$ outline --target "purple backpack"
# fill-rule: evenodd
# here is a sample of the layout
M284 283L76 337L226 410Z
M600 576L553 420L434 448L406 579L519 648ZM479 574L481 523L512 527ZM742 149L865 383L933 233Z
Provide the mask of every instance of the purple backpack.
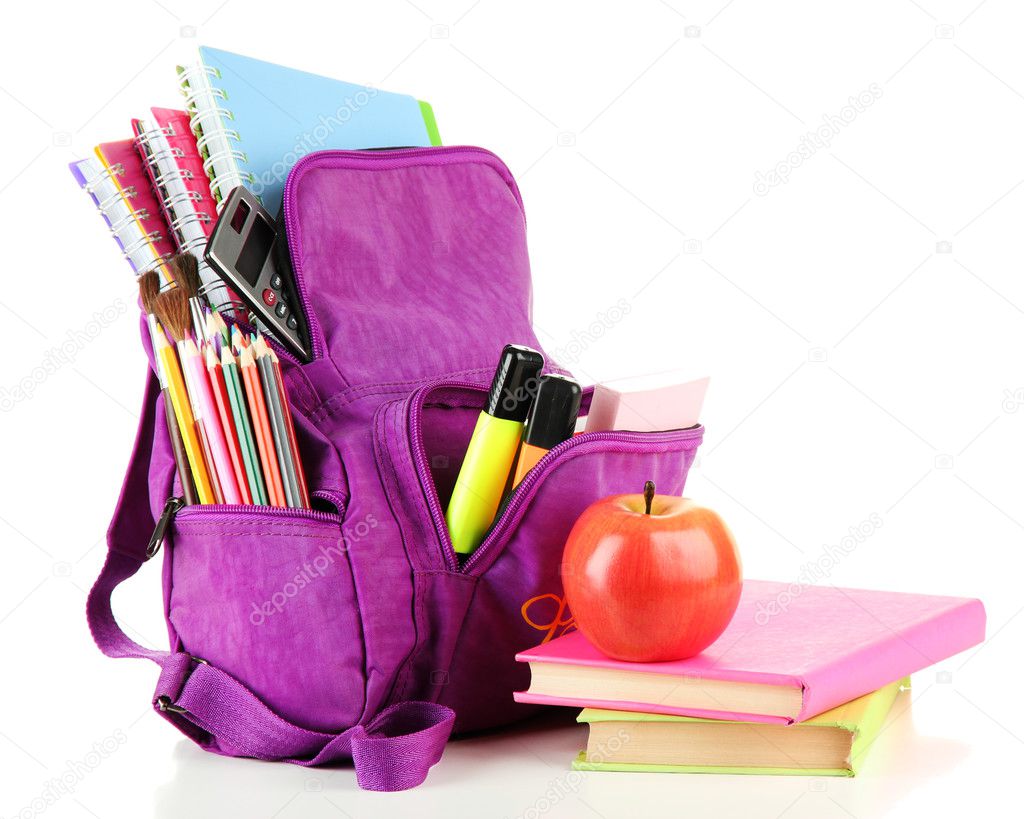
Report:
M514 655L572 628L558 576L563 544L577 516L593 501L611 494L639 491L651 479L662 493L679 495L704 430L699 428L653 433L608 432L579 434L550 451L526 477L480 547L460 565L445 527L444 509L500 352L507 342L541 348L531 327L531 287L523 208L517 185L501 160L480 148L442 147L358 152L327 151L308 155L292 168L283 197L286 235L302 304L308 317L314 360L302 365L280 352L314 510L215 505L182 507L156 376L149 374L136 442L108 535L109 555L88 600L88 620L97 644L108 656L149 658L162 668L152 702L159 713L202 747L217 753L313 766L352 759L361 787L393 791L421 783L451 734L502 725L536 713L537 706L514 703L511 692L528 687L529 671ZM148 650L120 630L110 608L111 592L162 547L164 603L170 651Z

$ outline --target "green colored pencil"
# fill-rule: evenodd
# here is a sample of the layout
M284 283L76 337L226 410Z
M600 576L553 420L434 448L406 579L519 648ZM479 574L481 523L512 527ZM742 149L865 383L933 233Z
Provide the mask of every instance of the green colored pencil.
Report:
M241 448L246 475L253 499L255 505L268 505L268 498L254 439L254 433L251 425L247 408L247 400L241 384L237 363L228 346L223 346L221 353L221 365Z

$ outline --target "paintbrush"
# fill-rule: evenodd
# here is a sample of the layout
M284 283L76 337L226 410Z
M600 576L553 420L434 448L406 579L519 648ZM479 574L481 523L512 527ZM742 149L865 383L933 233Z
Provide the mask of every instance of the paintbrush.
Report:
M192 253L181 253L171 258L169 264L174 274L175 281L187 295L193 330L197 340L209 341L203 313L203 299L201 295L202 281L199 274L198 261Z
M141 274L138 278L140 297L147 319L153 349L154 361L161 390L166 418L166 424L176 465L182 486L182 491L185 503L191 505L199 501L188 456L169 387L169 376L166 363L157 353L157 345L158 335L163 333L154 316L154 306L160 290L160 277L155 269Z

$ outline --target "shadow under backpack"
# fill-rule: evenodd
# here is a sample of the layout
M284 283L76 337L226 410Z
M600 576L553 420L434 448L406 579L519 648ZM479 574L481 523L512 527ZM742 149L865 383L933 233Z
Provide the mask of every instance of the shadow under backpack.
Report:
M287 178L283 208L284 229L298 293L308 324L313 360L303 365L278 348L314 509L213 505L178 506L180 492L156 377L149 372L137 437L108 535L108 556L86 604L90 629L101 650L112 657L146 657L161 667L152 703L157 712L204 749L221 754L315 766L352 760L361 788L395 791L420 784L451 734L503 725L534 714L539 706L516 704L511 693L529 686L529 670L514 655L572 628L559 577L562 546L576 518L593 501L611 494L636 492L651 479L662 493L680 495L703 428L650 433L608 432L578 434L549 452L525 478L479 548L461 564L451 545L443 513L500 352L507 342L541 348L531 326L531 284L522 198L508 169L494 154L474 147L439 147L358 152L324 151L301 158ZM111 611L111 592L159 551L163 544L163 601L170 651L143 648L122 632Z

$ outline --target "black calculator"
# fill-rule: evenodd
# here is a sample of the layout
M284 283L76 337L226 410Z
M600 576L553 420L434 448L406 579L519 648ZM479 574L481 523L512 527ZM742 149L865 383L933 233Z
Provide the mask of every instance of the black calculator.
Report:
M276 339L304 362L312 361L308 330L289 264L285 263L287 259L286 239L273 217L262 206L256 196L240 185L232 191L225 203L205 250L204 257L207 263L243 301L249 309Z

